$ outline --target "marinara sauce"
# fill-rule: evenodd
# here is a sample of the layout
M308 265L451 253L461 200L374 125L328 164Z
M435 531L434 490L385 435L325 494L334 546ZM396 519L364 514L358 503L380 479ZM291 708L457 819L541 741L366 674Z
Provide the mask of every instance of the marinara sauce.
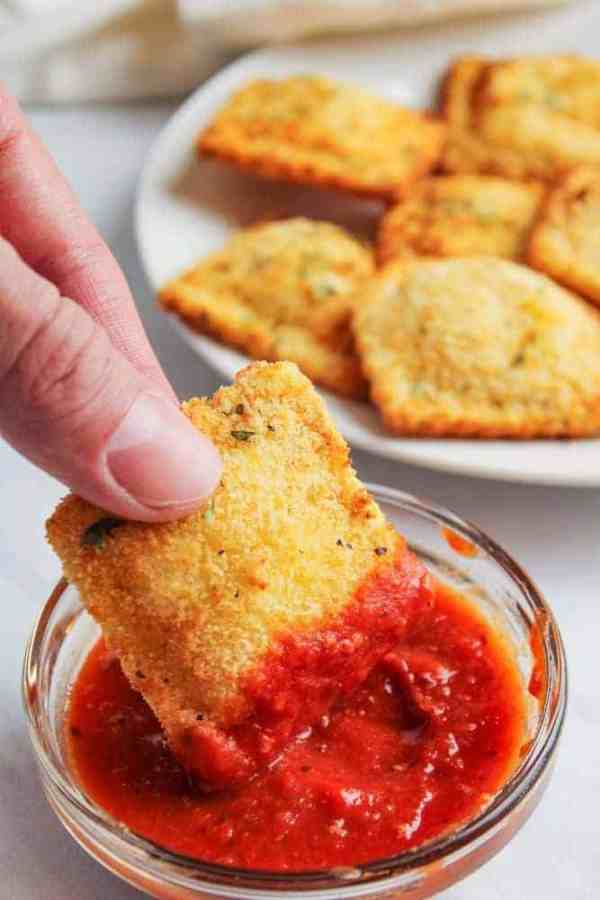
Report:
M386 657L354 696L299 736L270 769L236 792L204 795L197 791L168 749L156 719L142 697L130 687L117 662L100 640L90 653L73 688L68 715L68 730L73 762L86 795L131 829L170 850L198 859L243 868L295 871L358 864L393 855L445 833L480 811L513 771L526 738L526 693L509 646L469 601L444 586L436 585L434 599L409 624L405 641Z

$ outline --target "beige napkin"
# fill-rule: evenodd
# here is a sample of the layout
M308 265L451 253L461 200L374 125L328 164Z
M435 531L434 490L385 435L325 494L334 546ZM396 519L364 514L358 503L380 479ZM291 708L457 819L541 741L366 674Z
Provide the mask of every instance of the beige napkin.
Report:
M412 24L457 15L539 6L557 5L568 0L371 0L188 0L23 0L0 0L0 77L21 99L48 102L67 102L179 95L191 89L241 48L268 42L291 39L331 30L365 30L372 27Z

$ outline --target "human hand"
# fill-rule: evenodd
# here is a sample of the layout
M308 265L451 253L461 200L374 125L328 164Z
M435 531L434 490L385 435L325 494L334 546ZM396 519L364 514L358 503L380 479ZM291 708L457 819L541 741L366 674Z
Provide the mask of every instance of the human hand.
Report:
M148 342L123 275L114 257L78 204L76 197L11 97L0 88L0 432L18 451L88 500L120 516L147 521L168 521L190 512L210 494L219 480L221 463L215 447L195 430L177 408L177 401Z

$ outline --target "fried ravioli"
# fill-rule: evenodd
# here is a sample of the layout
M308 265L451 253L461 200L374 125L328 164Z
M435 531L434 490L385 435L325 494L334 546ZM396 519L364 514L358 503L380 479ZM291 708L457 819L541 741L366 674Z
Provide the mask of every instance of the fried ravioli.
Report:
M471 123L471 103L473 94L478 82L487 63L484 58L476 56L466 56L458 59L451 65L442 83L441 92L441 105L442 113L450 125L454 128L468 128Z
M540 185L532 183L527 184L488 176L466 175L428 178L414 185L404 198L388 211L381 221L377 241L377 254L379 262L383 264L396 259L408 259L416 257L460 257L486 254L518 260L523 256L530 230L544 190Z
M468 56L459 58L450 66L441 86L440 101L441 110L448 124L448 132L441 160L441 167L445 172L457 174L482 173L492 174L496 173L519 178L522 168L512 153L488 146L475 131L473 117L473 107L478 85L488 64L485 58Z
M566 286L582 294L595 303L600 305L600 169L579 168L571 172L550 192L542 214L531 237L528 259L530 265L546 273Z
M579 164L600 165L600 63L579 57L542 56L498 61L467 57L456 62L449 71L442 88L442 107L449 124L449 134L442 161L443 170L454 173L476 172L501 175L508 178L538 179L552 182L569 168Z
M385 198L430 171L441 155L445 131L443 123L373 95L360 87L342 84L323 77L298 75L281 80L253 80L231 97L197 140L200 155L218 158L265 177L337 188L369 196Z
M350 692L403 634L408 615L428 600L428 576L355 476L344 440L337 433L310 382L292 363L255 363L239 373L233 386L220 389L212 398L194 399L183 405L187 417L219 447L224 463L222 481L206 507L181 521L158 525L118 521L76 496L66 497L48 523L48 538L63 562L65 577L75 585L134 687L140 690L160 721L174 751L191 774L203 785L220 788L244 781L275 757L292 737L321 716L337 698Z
M600 167L600 131L586 123L571 118L560 112L532 103L516 103L481 108L477 116L477 126L487 145L498 149L498 153L492 152L488 167L509 177L535 178L549 182L554 181L569 169L582 164Z
M336 225L296 218L258 225L236 233L223 250L213 254L179 278L166 285L160 293L160 301L165 308L176 313L195 330L212 335L258 359L294 361L314 381L342 395L356 398L365 397L366 386L354 348L349 324L351 295L373 269L372 251Z
M600 165L600 62L578 56L560 56L544 55L495 62L485 66L480 76L472 100L475 127L483 140L516 153L521 158L524 174L552 181L573 166L580 164Z
M485 107L528 103L565 115L596 128L600 128L600 62L575 55L561 56L546 55L520 58L494 63L486 66L478 94L478 102Z
M364 302L355 314L354 329L365 372L371 383L371 394L389 428L396 433L411 435L530 438L587 436L600 433L600 317L595 310L539 273L503 259L480 258L392 263L371 281Z

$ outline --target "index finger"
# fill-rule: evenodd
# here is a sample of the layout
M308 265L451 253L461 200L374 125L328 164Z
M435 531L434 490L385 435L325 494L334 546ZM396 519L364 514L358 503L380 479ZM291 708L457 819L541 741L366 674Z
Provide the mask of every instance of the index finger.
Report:
M47 150L34 132L14 99L0 86L0 232L32 268L56 285L62 295L73 299L88 311L107 331L112 342L135 367L168 393L172 391L148 341L124 276L108 247L81 208L74 193Z

